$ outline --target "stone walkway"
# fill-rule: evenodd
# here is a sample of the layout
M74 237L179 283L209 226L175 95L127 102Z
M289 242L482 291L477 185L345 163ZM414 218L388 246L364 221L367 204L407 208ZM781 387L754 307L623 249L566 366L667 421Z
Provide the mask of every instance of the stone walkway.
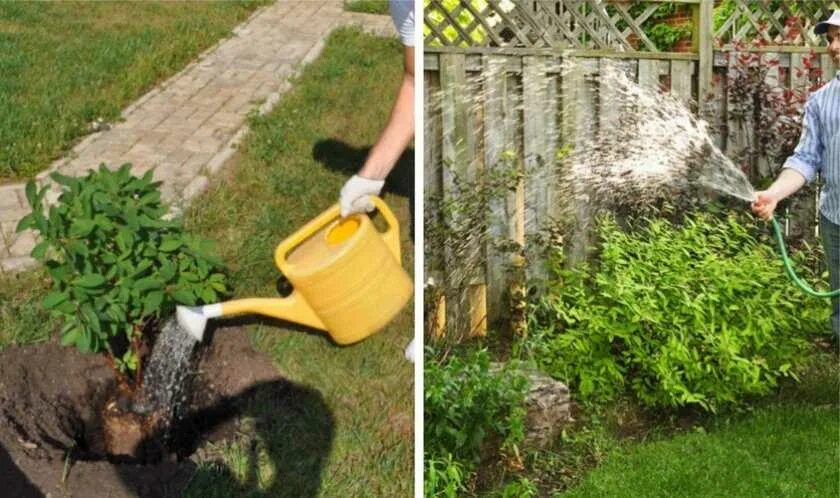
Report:
M390 17L344 12L342 0L279 0L273 4L258 10L244 23L236 28L232 37L222 41L180 72L149 92L122 112L124 120L111 128L88 136L76 146L68 156L57 161L37 177L40 182L48 181L49 173L56 170L66 175L80 175L104 162L113 168L130 161L136 175L155 167L155 177L162 182L163 198L177 206L182 206L208 186L208 177L220 169L233 153L235 146L247 131L246 116L254 110L264 113L271 109L291 86L289 81L299 69L319 55L330 32L339 25L358 24L366 30L384 36L394 35L394 30ZM35 262L28 256L35 241L33 232L14 234L17 222L30 211L24 195L24 183L0 185L0 271L13 271L32 266Z

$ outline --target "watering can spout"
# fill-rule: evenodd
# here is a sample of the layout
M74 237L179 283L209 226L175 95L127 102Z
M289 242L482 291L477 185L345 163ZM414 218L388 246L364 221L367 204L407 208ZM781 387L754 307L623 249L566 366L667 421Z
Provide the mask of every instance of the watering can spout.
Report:
M321 330L326 330L326 328L318 317L296 291L287 297L279 298L249 298L193 307L183 306L177 306L176 314L179 325L198 341L202 340L208 318L246 314L260 314Z
M176 318L179 326L199 342L203 339L203 335L205 330L207 319L221 316L220 312L220 305L214 304L215 305L197 306L176 306Z

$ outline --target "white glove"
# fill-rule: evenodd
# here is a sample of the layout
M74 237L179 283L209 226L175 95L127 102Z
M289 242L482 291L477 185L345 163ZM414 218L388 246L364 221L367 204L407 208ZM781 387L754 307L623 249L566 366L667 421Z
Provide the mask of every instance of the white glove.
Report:
M407 346L404 353L406 358L409 362L414 363L415 359L415 339L412 339L410 343Z
M339 202L341 211L342 218L354 213L372 212L375 207L369 195L379 195L384 185L385 180L375 180L362 177L358 175L354 175L345 183L340 192Z

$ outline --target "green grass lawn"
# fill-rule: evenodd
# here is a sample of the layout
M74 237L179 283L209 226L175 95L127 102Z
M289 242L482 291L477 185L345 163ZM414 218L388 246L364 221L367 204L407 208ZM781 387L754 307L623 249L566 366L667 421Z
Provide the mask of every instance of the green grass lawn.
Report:
M408 306L385 330L356 345L338 348L321 334L310 333L281 322L253 318L251 328L254 346L272 357L281 373L296 385L294 416L271 416L271 405L255 407L272 422L260 432L258 448L246 447L235 440L214 448L221 463L203 463L184 495L203 498L241 496L411 496L413 492L413 365L404 360L403 349L413 335L413 311ZM280 241L337 200L339 190L348 177L357 169L387 120L402 74L402 50L396 39L380 39L353 29L340 29L330 37L320 58L311 63L270 114L250 120L251 131L230 165L214 179L206 194L196 199L185 216L187 229L218 242L235 297L275 296L278 274L273 261L273 249ZM43 340L58 327L38 307L48 285L38 271L0 277L0 346ZM407 197L390 193L385 198L402 222L404 267L411 272L413 248L408 233L409 207ZM406 171L398 169L390 180L398 191Z
M388 0L345 0L345 10L356 12L375 14L389 14Z
M12 345L19 345L44 341L49 339L51 333L55 331L58 325L40 305L41 300L48 293L49 283L46 279L46 273L38 270L14 274L6 274L0 273L0 349Z
M590 473L581 486L559 496L568 497L718 497L727 496L750 497L827 497L840 495L840 421L837 404L821 406L778 406L759 409L755 414L708 433L700 432L682 435L670 439L623 449L608 457L603 465Z
M122 109L156 84L184 67L200 53L231 33L232 28L246 19L259 6L267 2L260 0L237 2L0 2L0 182L30 177L49 166L50 162L69 149L76 140L90 132L89 123L99 118L109 121L119 118Z
M656 420L640 421L640 414L620 408L601 416L602 423L590 426L560 445L558 452L546 452L533 459L534 470L529 477L554 482L549 488L569 490L552 496L589 497L668 497L769 496L810 497L837 496L840 488L840 365L833 353L816 352L810 365L801 374L801 382L784 381L775 395L754 401L750 412L682 418L661 417Z

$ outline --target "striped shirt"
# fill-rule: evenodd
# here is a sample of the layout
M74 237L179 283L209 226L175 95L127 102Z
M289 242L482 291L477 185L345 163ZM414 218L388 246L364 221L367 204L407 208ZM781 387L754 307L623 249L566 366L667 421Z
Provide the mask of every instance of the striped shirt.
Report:
M813 180L817 173L821 173L825 184L820 197L820 211L829 221L840 225L840 71L835 78L810 95L806 103L802 133L798 144L792 156L787 159L783 167L792 169L803 175L807 182Z

